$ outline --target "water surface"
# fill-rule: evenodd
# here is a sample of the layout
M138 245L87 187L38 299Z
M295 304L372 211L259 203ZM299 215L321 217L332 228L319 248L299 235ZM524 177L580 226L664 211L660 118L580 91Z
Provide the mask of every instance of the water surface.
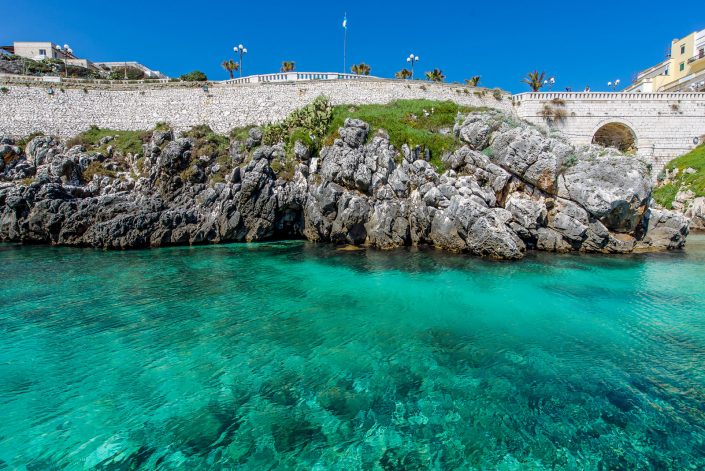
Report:
M632 469L704 469L705 453L705 238L694 236L685 252L626 256L532 255L522 262L491 262L433 252L342 251L300 242L112 252L81 249L0 245L0 469Z

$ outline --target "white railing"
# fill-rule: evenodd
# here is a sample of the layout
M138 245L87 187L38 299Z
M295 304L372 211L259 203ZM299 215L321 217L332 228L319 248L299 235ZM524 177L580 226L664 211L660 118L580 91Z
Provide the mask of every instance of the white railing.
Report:
M705 100L705 92L677 92L669 93L659 92L641 93L609 92L527 92L512 96L512 98L515 102L530 101L542 101L555 99L588 101L593 100L628 101L669 100L689 99L690 100Z
M226 80L222 83L231 84L250 84L261 83L284 82L311 81L326 80L356 80L366 78L376 78L376 77L356 75L354 74L325 72L282 72L278 73L255 75L228 80Z
M80 84L105 84L109 85L116 84L143 84L165 83L170 82L170 79L158 79L136 80L116 80L102 79L80 78L69 78L57 76L34 76L0 73L0 80L14 82L38 82L57 83Z

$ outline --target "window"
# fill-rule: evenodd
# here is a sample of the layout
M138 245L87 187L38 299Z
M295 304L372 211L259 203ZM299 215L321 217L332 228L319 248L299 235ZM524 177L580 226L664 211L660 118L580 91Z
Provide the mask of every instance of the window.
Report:
M686 48L686 46L685 45L681 45L680 50L681 51L681 55L685 54Z
M701 58L705 57L705 48L700 48L699 51L699 58Z
M685 63L683 62L681 63L680 64L679 69L680 71L684 71L685 69Z
M46 56L46 49L39 49L39 55Z

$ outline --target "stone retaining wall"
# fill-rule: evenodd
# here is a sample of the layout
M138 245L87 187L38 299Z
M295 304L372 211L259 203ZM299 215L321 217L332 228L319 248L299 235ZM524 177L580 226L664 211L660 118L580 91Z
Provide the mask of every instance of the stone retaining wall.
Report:
M23 136L35 131L61 136L73 136L93 125L120 130L144 130L153 128L157 122L167 122L178 131L200 124L208 124L215 132L225 133L233 128L253 124L263 124L283 119L294 110L307 104L320 95L328 96L334 104L383 104L398 99L413 99L452 100L462 105L491 107L511 112L512 106L511 97L505 93L499 101L489 90L479 97L480 89L467 89L461 85L437 84L425 82L364 79L353 81L330 81L243 85L209 84L207 93L202 87L146 85L127 87L100 87L82 88L60 84L35 84L19 85L15 83L0 84L9 90L0 94L0 134Z
M513 98L518 116L534 124L560 132L575 145L590 144L597 130L608 123L619 123L631 128L636 138L637 154L652 163L655 177L670 160L691 150L697 145L695 139L702 143L705 133L705 93L599 93L530 93L517 95ZM542 113L545 106L555 109L563 109L566 118L549 123Z

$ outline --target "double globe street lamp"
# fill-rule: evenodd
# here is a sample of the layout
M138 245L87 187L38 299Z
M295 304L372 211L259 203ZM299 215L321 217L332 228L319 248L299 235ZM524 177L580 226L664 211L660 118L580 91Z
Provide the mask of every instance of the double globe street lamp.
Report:
M240 77L244 76L243 75L243 55L247 54L247 48L245 48L242 44L238 44L240 45L234 47L233 49L236 54L239 54L239 65Z
M65 66L65 77L68 77L67 60L68 57L72 55L73 51L69 46L68 44L64 44L63 48L57 44L56 49L58 52L63 54L63 59Z
M407 62L410 64L411 68L411 79L413 79L414 75L414 67L415 63L419 61L419 56L417 56L412 53L407 59Z
M614 90L615 92L618 87L620 83L620 80L618 79L617 79L613 82L611 81L606 85Z

